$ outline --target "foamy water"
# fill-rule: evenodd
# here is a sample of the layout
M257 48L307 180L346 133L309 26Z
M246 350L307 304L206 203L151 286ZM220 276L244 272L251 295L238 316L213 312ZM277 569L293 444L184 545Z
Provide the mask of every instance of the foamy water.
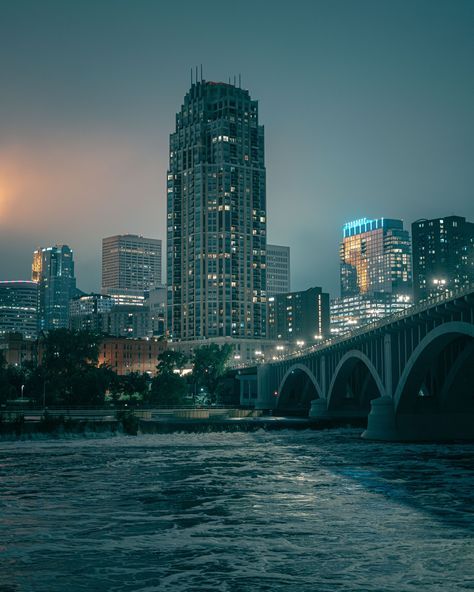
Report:
M474 589L474 445L387 445L361 441L357 429L313 432L279 432L184 434L0 443L0 592L153 591L298 591L451 592Z

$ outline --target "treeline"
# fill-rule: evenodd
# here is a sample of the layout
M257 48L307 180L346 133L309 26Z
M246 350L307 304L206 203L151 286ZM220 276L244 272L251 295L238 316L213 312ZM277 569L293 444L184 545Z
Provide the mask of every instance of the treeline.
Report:
M167 350L160 354L157 360L157 372L155 376L134 372L120 376L107 364L98 365L99 350L102 340L101 336L91 332L57 329L48 332L42 340L40 362L25 361L21 367L7 365L2 351L0 351L0 404L21 400L37 405L102 405L109 403L119 406L145 403L159 405L207 404L228 402L232 396L229 382L225 380L226 365L232 350L230 345L219 346L215 344L197 347L191 361L179 352ZM191 363L192 371L184 376L181 371Z

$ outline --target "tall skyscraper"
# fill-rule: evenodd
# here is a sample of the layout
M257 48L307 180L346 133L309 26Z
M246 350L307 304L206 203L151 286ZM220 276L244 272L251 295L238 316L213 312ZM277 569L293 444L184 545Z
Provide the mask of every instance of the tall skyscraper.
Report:
M67 328L69 323L69 301L76 293L76 283L74 272L73 251L66 245L57 245L36 250L33 255L32 274L32 280L38 283L39 295L39 330L47 330L61 328Z
M379 293L405 294L411 292L412 286L411 257L411 245L408 231L404 230L402 221L384 218L371 220L365 218L345 224L343 228L343 237L340 249L341 278L341 297Z
M145 292L161 285L162 279L162 240L130 234L105 237L102 242L102 293L112 295L118 304L142 304ZM138 298L137 302L133 301L134 297Z
M37 335L38 323L38 283L31 281L0 281L0 335L10 333L19 333L27 339L35 339Z
M284 246L267 244L266 272L267 284L267 297L290 292L291 288L290 283L290 247Z
M205 338L224 337L260 339L266 335L266 184L264 157L264 128L259 124L257 101L252 100L248 92L234 85L200 80L192 85L176 118L176 131L171 134L167 191L167 238L168 330L172 340L193 340Z
M464 217L454 216L428 220L424 219L416 221L412 225L413 255L413 274L414 296L416 301L424 300L443 292L459 288L474 282L474 223L468 222Z

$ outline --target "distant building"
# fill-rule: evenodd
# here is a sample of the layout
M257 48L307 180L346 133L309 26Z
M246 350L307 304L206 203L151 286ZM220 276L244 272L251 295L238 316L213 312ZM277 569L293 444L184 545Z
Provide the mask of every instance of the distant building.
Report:
M134 304L131 300L126 301L128 296L144 297L144 292L161 285L162 281L162 240L129 234L108 237L103 239L102 244L102 293L112 295L118 304Z
M343 236L340 248L340 265L341 297L360 295L369 295L382 292L392 294L410 294L412 289L411 252L411 244L408 231L404 230L402 221L384 218L371 220L364 218L345 224L343 228Z
M273 245L267 244L266 274L267 280L267 296L270 297L279 294L288 293L291 291L290 272L290 247L285 246Z
M411 243L408 231L403 229L403 221L389 218L371 219L363 218L344 225L342 241L340 247L340 275L341 297L331 300L331 334L341 334L405 309L413 303L412 293Z
M166 341L155 339L132 339L116 337L104 337L99 349L99 355L98 364L108 364L118 375L123 375L133 372L156 374L156 368L158 364L158 357L167 347Z
M313 287L304 291L292 292L285 294L279 294L269 299L269 338L295 343L302 342L306 345L317 341L329 336L329 294L323 293L321 287Z
M331 319L330 327L331 335L339 335L358 328L404 310L413 304L413 299L411 295L407 294L393 294L380 292L368 295L360 295L348 296L344 298L338 298L331 300L330 321Z
M27 338L23 333L5 333L0 335L0 350L3 354L7 365L21 367L26 361L36 361L38 352L37 349L37 341L33 339Z
M36 339L38 326L38 283L31 281L0 281L0 335L11 333L16 333L20 334L27 339Z
M76 292L76 282L74 271L73 251L66 245L57 245L38 249L33 253L32 280L38 284L39 294L39 329L45 331L58 328L67 328L69 324L69 302Z
M87 330L102 334L103 326L103 314L111 311L115 304L112 296L101 294L90 294L74 298L70 302L70 328L74 330Z
M474 223L466 221L465 217L453 216L448 216L443 218L418 220L412 224L413 256L413 275L414 297L417 302L447 291L454 290L474 283Z
M249 365L271 360L276 358L283 353L289 351L289 343L285 341L276 341L272 339L263 339L259 340L249 339L237 339L229 337L217 338L198 340L168 342L168 348L172 350L181 352L190 360L193 356L196 348L214 343L220 346L228 343L232 348L232 353L227 364L228 367L239 367L243 365Z
M148 307L142 306L115 305L110 311L101 314L101 321L102 333L107 335L124 337L138 339L145 338L150 335L150 312Z
M224 338L258 340L266 337L266 176L264 158L264 128L259 123L257 101L251 99L248 91L232 84L199 80L191 86L176 117L176 127L170 138L167 196L167 242L168 330L172 340L194 340Z
M166 334L166 305L167 291L166 286L161 286L149 291L145 303L149 310L149 321L150 325L149 328L150 336L158 337Z

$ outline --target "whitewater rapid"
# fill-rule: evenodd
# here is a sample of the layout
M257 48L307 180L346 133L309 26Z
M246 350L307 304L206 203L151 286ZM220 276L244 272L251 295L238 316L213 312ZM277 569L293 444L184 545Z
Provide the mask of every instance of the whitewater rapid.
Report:
M474 444L381 444L360 440L358 430L330 430L324 431L187 434L183 433L130 437L60 439L0 443L0 592L151 592L155 591L298 592L376 591L381 592L453 592L474 589Z

